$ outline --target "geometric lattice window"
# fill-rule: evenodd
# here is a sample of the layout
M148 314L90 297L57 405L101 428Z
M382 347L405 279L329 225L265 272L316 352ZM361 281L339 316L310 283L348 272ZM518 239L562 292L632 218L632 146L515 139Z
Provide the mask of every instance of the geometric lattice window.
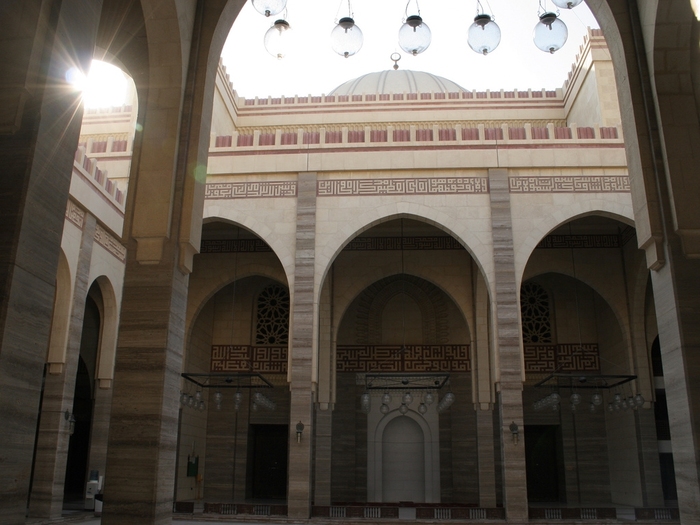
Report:
M552 342L552 334L550 316L549 300L547 292L537 283L527 282L521 286L521 311L523 344L543 344Z
M284 345L288 343L289 333L290 298L287 289L282 286L276 284L267 287L258 295L257 304L256 345Z

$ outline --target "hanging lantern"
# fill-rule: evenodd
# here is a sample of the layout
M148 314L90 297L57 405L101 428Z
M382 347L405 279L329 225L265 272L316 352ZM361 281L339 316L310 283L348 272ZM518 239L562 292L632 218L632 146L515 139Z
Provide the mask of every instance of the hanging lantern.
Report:
M413 398L410 392L406 392L403 396L402 401L405 405L409 405L412 403L413 399Z
M418 410L420 414L424 414L427 412L428 408L424 403L421 403L418 408Z
M264 37L264 45L266 50L274 57L280 59L284 58L291 48L292 32L291 27L288 22L282 19L280 19L275 21L274 25L268 29Z
M407 18L405 22L400 28L398 38L400 47L405 51L415 56L425 51L429 46L431 42L431 32L428 26L419 15L412 15Z
M385 414L389 413L390 409L390 407L386 404L382 404L380 407L380 412L383 414Z
M472 50L480 54L486 55L496 49L500 43L501 35L501 31L499 27L491 16L487 14L480 14L475 17L474 22L470 27L468 31L468 43Z
M556 5L558 7L565 9L571 9L579 5L582 1L583 0L552 0L552 3Z
M403 415L405 415L408 411L408 407L404 404L402 404L399 408L399 412Z
M382 403L386 405L388 405L390 404L392 399L391 396L389 392L385 392L382 397Z
M345 17L340 19L338 23L331 32L331 45L334 52L346 58L356 54L361 48L363 44L363 34L359 27L354 22L353 18L349 17Z
M568 36L568 30L565 23L559 19L555 13L549 12L540 15L540 19L534 29L533 38L535 45L541 50L552 54L563 47L567 40Z
M260 13L268 17L272 15L276 15L284 10L286 6L287 0L252 0L252 4L255 9Z
M601 394L597 393L592 395L591 402L594 406L598 406L602 404L603 400Z
M434 401L434 396L431 392L427 392L424 396L424 403L427 405L431 405Z

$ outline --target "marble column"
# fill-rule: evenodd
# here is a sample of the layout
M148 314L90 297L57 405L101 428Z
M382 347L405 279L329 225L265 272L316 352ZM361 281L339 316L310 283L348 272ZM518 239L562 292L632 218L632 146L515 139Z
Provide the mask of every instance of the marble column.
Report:
M494 284L495 292L494 302L495 340L498 368L498 401L499 407L501 451L503 466L504 505L508 521L527 520L528 514L524 443L516 443L510 429L511 424L517 425L519 432L523 432L523 401L522 397L523 379L521 353L521 330L518 311L519 303L515 272L508 174L506 169L489 169L489 175L495 280Z
M486 508L496 508L496 486L494 452L494 437L493 412L490 410L486 410L476 409L478 460L479 486L479 506Z
M37 438L34 472L30 505L30 516L53 519L61 518L63 505L64 485L70 436L68 421L64 415L73 412L73 401L80 351L86 300L89 286L89 275L96 224L96 218L90 214L85 214L79 256L72 300L72 308L69 323L65 363L59 374L53 374L49 371L46 375Z
M314 473L313 504L326 506L331 504L331 461L333 400L335 396L335 352L333 320L333 285L334 273L332 268L321 291L319 313L318 376L317 400L315 407Z
M73 65L87 71L92 54L102 1L66 0L61 3L11 0L3 3L0 21L0 41L5 52L0 63L0 153L4 173L0 179L0 377L0 418L3 422L3 437L0 446L0 522L4 524L24 523L28 496L43 372L48 345L60 245L73 161L82 119L79 94L66 86L65 74Z
M295 272L292 311L292 346L290 360L291 399L290 408L290 433L288 499L288 514L290 518L303 519L310 517L311 492L311 458L312 442L315 432L313 425L312 365L313 361L314 315L315 233L316 209L316 183L317 177L315 173L300 173L298 180ZM300 422L305 427L300 441L297 440L296 427Z
M105 502L102 524L169 523L171 519L176 460L180 377L182 365L187 288L188 277L179 271L177 243L166 242L162 262L154 265L141 265L134 258L135 250L130 242L127 259L118 345L115 366L105 481Z

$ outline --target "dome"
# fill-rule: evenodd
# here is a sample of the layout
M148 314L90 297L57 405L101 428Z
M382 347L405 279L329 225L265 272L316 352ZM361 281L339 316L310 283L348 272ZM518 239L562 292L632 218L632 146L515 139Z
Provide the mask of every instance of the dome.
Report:
M445 78L422 71L400 70L387 70L367 74L346 82L337 87L328 94L333 95L350 95L399 93L462 92L467 91L454 82Z

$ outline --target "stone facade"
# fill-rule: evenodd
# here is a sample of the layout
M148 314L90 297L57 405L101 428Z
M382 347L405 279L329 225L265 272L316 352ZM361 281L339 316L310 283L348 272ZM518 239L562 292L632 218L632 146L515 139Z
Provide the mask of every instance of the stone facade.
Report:
M592 30L563 88L538 92L373 93L247 100L236 96L215 56L223 25L230 27L239 6L223 1L196 5L74 1L47 10L35 2L8 8L32 39L6 28L10 81L0 81L5 108L0 114L0 147L9 160L3 202L0 333L0 410L8 425L1 513L3 523L24 523L25 516L58 519L75 469L104 476L104 523L168 523L174 508L286 516L504 519L606 517L624 507L642 516L680 516L682 523L697 523L698 498L695 330L697 230L691 157L700 127L690 111L684 121L674 108L695 103L680 91L693 74L668 33L690 34L694 20L687 0L673 0L674 7L592 5L610 40ZM65 34L75 36L73 61L87 63L94 48L111 49L135 80L133 105L96 112L67 112L76 95L51 96ZM396 374L408 387L372 386L373 373L381 383ZM554 391L562 397L558 405L539 402ZM668 30L651 45L649 37L658 26ZM43 39L43 27L62 28ZM133 32L111 25L124 19ZM160 57L157 69L143 58Z

